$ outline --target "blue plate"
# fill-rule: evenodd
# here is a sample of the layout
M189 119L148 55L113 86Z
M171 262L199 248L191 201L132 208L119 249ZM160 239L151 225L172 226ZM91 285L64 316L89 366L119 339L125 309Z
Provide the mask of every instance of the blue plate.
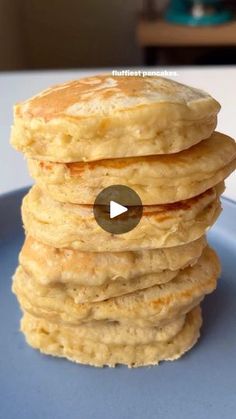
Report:
M20 206L22 197L27 191L25 189L0 197L0 268L1 272L0 281L0 419L78 419L119 419L157 419L205 419L231 419L236 417L236 283L235 277L236 265L236 205L230 201L223 199L224 212L209 235L210 241L217 250L222 260L223 272L217 291L207 297L203 305L204 324L201 338L196 347L178 361L162 363L157 367L133 369L129 370L125 367L98 369L71 363L65 360L42 355L26 345L22 334L18 331L19 327L20 312L17 301L11 292L11 277L17 264L18 253L23 241L22 223L20 217Z

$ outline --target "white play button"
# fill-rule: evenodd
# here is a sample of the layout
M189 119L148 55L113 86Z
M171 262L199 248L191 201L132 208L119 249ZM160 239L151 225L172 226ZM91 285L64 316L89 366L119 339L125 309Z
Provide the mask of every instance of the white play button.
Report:
M128 208L114 201L110 201L110 217L111 219L116 217L128 211Z
M142 201L134 190L124 185L111 185L101 191L96 198L93 208L94 217L99 226L107 232L113 234L125 234L135 228L141 219L143 211Z

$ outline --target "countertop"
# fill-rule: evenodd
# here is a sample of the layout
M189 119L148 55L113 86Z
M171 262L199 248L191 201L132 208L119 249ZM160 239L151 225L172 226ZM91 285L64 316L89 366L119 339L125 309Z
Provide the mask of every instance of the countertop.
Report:
M50 71L14 72L0 73L0 111L1 135L0 172L0 194L11 191L18 188L30 185L32 182L27 172L27 166L22 155L11 148L9 144L10 128L12 121L12 108L14 103L26 99L41 90L51 85L75 78L83 77L90 74L94 74L98 72L108 72L109 70L99 70ZM236 66L227 67L221 66L219 67L205 67L175 68L170 70L176 70L178 74L174 79L177 81L205 90L220 102L222 106L219 116L217 130L236 138L236 116L235 112L236 108L235 90L236 80ZM236 201L236 171L226 182L226 186L225 196ZM158 68L148 68L148 70L158 70Z

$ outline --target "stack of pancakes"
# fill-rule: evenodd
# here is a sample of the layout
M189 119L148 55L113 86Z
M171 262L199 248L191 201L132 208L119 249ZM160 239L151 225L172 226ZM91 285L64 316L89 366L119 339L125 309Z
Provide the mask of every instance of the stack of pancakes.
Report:
M160 77L115 77L104 75L74 81L53 87L15 107L15 118L12 134L12 145L27 156L30 172L36 183L23 201L22 210L26 239L19 257L19 266L14 277L13 288L24 314L21 323L21 328L29 344L47 354L62 356L74 361L97 366L123 364L134 366L157 364L162 360L172 360L179 357L197 341L201 324L201 310L199 306L205 295L215 289L220 270L218 258L206 241L205 232L215 222L221 211L220 195L224 189L224 179L236 168L236 147L233 139L214 131L220 106L212 97L201 91ZM112 185L125 185L137 192L143 202L143 214L138 226L124 234L110 234L97 224L93 214L93 202L102 189Z

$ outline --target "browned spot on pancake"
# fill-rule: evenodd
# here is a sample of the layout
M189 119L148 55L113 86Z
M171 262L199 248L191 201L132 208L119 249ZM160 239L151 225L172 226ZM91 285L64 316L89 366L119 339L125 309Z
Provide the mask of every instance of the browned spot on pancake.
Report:
M179 201L179 202L171 204L161 205L155 205L145 206L143 210L143 215L148 216L153 216L158 218L163 221L171 217L165 214L172 211L185 210L187 210L193 206L193 202L183 201Z
M45 169L50 171L52 170L54 165L53 164L53 163L41 161L39 163L40 168Z
M165 305L169 304L171 302L172 298L173 297L168 296L170 297L162 297L161 299L155 300L151 302L151 305L155 307L155 308L159 306L164 304Z
M183 210L187 210L192 207L205 196L209 195L209 196L213 194L213 189L210 189L205 192L195 197L177 202L169 204L159 205L154 205L144 206L143 209L143 214L147 216L156 216L162 218L163 220L171 217L168 216L161 213L167 213L173 211Z
M41 161L39 162L35 160L35 164L40 166L40 168L49 170L53 170L53 168L59 165L64 166L71 176L80 176L80 174L86 171L92 171L98 168L115 169L119 170L119 169L127 167L133 164L139 164L145 162L151 163L157 161L161 158L160 157L154 156L149 156L147 157L126 158L108 159L100 160L89 162L81 162L65 163L47 162Z
M107 118L102 118L104 119L100 122L98 131L100 134L101 136L104 132L105 133L106 130L109 124L109 119Z
M86 167L90 171L100 167L119 169L134 164L147 163L147 162L151 164L160 162L161 163L165 163L170 165L172 164L176 164L176 157L179 164L186 163L186 160L182 157L179 156L179 152L175 154L167 155L153 155L147 156L129 157L125 158L107 159L93 161L89 162L85 162L67 163L66 164L70 171L71 165L73 168L77 165ZM181 154L183 153L185 152L181 152Z
M112 98L113 96L120 92L120 89L118 88L109 88L109 90L105 91L107 90L104 90L102 96L104 100Z
M150 306L156 309L156 308L161 306L170 304L173 299L174 295L172 296L161 297L160 299L154 300L150 302ZM201 283L199 287L197 283L191 290L186 290L181 292L179 296L184 299L192 297L196 289L201 289L202 285ZM206 281L207 286L215 284L216 282L216 280L211 278Z
M78 177L79 176L85 172L89 170L87 164L80 163L82 164L76 163L73 163L69 164L65 164L65 166L67 170L68 171L70 176L74 177Z

